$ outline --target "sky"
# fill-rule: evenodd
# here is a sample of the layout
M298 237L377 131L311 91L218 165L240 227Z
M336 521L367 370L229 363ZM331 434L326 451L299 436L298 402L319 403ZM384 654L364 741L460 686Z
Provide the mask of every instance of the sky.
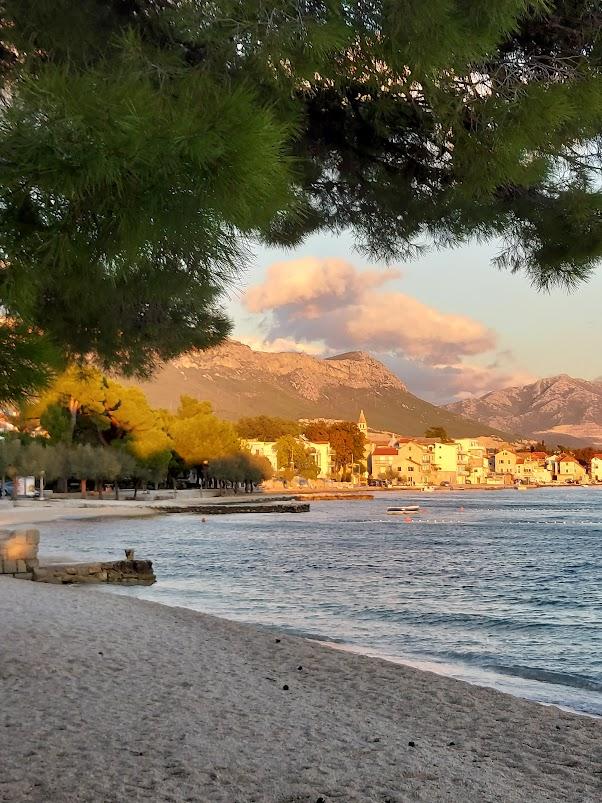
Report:
M490 263L500 249L500 244L468 245L455 249L429 252L419 258L388 265L371 262L356 251L351 233L339 235L316 235L294 250L257 247L250 267L232 289L226 306L234 322L233 337L258 349L274 351L298 351L323 356L357 350L369 352L390 367L414 394L439 404L563 373L589 380L602 376L602 315L602 267L589 282L570 292L559 288L545 294L534 289L525 277L500 271Z

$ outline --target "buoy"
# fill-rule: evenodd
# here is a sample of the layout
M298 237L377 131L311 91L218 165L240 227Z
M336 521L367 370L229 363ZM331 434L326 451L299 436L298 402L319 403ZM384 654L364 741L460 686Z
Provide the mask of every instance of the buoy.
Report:
M407 523L412 523L413 521L413 519L409 517L405 517L407 518L404 518L404 522Z
M464 507L462 506L459 508L460 512L464 512Z

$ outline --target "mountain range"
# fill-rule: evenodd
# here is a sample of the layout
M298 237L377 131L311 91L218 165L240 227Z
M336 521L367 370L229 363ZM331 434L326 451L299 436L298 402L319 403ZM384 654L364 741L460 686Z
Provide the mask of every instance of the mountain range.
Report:
M273 353L257 351L237 341L229 341L220 346L203 352L192 352L167 364L149 381L138 383L153 405L175 410L181 395L185 394L211 402L216 413L224 418L235 420L241 417L262 414L292 419L319 418L357 420L360 410L364 410L369 427L421 437L429 426L443 426L450 435L457 437L485 434L502 435L495 428L468 420L454 411L433 405L411 394L402 381L383 364L365 352L351 352L327 358L320 358L296 352Z
M542 439L551 445L562 444L570 446L602 444L602 383L600 379L592 381L574 378L562 373L562 375L541 379L528 385L490 392L479 398L470 398L446 406L449 411L484 423L492 427L538 440Z

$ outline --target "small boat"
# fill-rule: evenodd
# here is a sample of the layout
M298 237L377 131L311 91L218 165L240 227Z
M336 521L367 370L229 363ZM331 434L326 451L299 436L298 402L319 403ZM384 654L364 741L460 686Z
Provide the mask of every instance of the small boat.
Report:
M434 486L425 486L422 488L422 492L434 492Z
M408 505L410 506L390 507L387 509L387 513L391 515L404 515L409 513L416 512L420 510L420 506L416 505Z

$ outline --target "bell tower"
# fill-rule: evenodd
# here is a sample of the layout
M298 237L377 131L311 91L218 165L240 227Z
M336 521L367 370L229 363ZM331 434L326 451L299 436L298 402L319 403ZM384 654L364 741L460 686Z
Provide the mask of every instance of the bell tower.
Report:
M360 413L357 425L359 430L367 437L368 429L366 418L362 409Z

